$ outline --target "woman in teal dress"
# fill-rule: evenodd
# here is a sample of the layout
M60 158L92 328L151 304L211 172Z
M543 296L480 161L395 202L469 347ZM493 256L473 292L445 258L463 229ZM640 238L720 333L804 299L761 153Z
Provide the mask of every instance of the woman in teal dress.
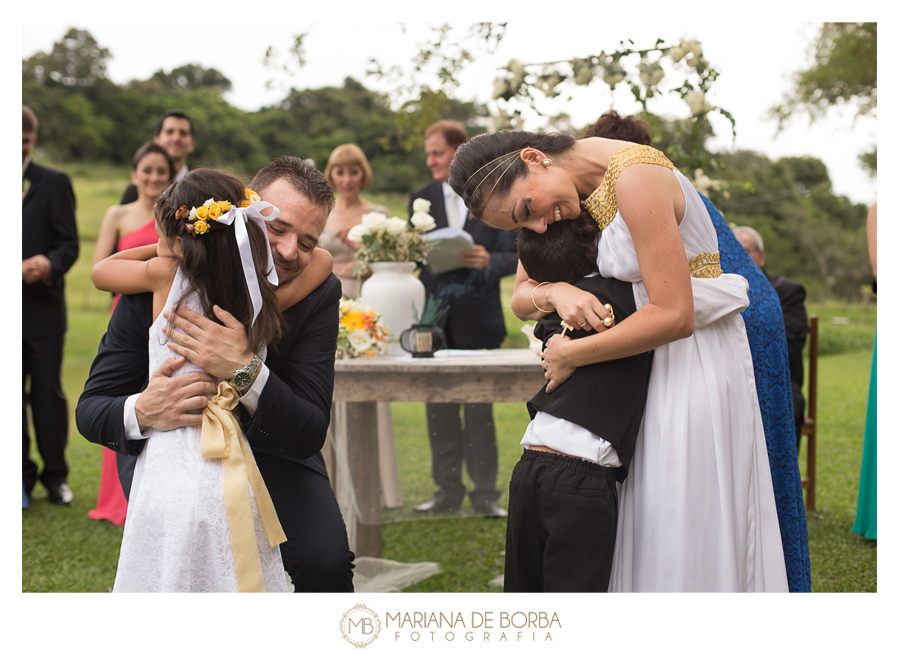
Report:
M851 531L871 540L877 540L877 331L873 351L864 440L856 520ZM876 244L877 204L873 204L869 211L867 226L869 253L874 275L877 281L877 255Z

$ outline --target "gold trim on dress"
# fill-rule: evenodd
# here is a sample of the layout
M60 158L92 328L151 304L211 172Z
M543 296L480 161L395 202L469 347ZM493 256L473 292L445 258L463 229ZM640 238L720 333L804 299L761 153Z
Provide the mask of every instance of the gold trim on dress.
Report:
M678 170L665 155L658 150L646 145L635 144L619 150L612 157L603 181L597 189L581 204L591 215L602 231L608 226L616 215L617 209L615 186L618 175L629 165L639 163L655 164L667 167L673 170Z
M723 274L720 264L720 255L718 252L714 253L703 252L689 259L690 274L694 278L717 278Z

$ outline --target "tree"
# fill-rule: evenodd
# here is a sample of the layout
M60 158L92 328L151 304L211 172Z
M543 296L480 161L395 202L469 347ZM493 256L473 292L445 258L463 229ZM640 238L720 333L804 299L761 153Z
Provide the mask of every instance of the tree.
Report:
M39 52L23 62L23 79L50 85L56 84L68 87L87 87L106 77L107 62L111 57L109 50L100 46L90 33L84 30L70 28L63 37L61 41L55 42L50 53Z
M734 135L736 121L728 111L709 102L708 93L719 74L703 56L702 45L694 39L686 39L677 44L668 45L660 38L651 46L638 49L632 41L621 42L618 48L610 52L601 51L595 55L558 61L525 63L512 59L494 83L493 97L497 103L504 103L500 113L501 119L506 119L506 127L518 127L521 104L525 105L538 114L542 114L538 106L543 98L571 97L575 87L595 85L606 86L612 92L620 85L626 85L643 110L642 117L658 130L659 119L650 110L650 105L665 94L673 94L685 101L691 117L679 124L680 129L663 148L670 158L692 176L697 169L709 169L710 161L705 146L706 139L714 134L708 117L710 113L718 113L729 121Z
M487 115L486 109L474 103L463 103L457 96L460 75L466 67L480 57L494 52L505 34L506 23L477 23L469 25L461 37L454 37L457 29L446 23L429 26L430 35L417 45L418 51L412 60L412 69L395 66L386 69L375 57L370 59L371 66L366 75L391 86L391 106L395 113L395 129L392 136L408 152L424 143L423 133L428 126L440 119L456 119L467 125L471 133L479 118ZM458 112L464 105L466 112L460 117Z
M865 226L867 208L862 204L854 204L847 197L834 194L826 166L815 157L788 157L773 161L761 154L744 150L712 156L720 163L720 175L724 178L745 183L731 188L731 198L716 202L729 224L750 226L760 232L764 239L768 271L800 281L805 285L812 299L837 298L849 301L859 300L862 287L872 279L868 265Z
M197 64L187 64L176 68L167 73L162 70L158 70L150 77L150 82L157 82L165 89L195 90L205 87L210 87L218 90L222 93L230 91L232 87L231 81L215 68L205 68Z
M822 117L829 108L837 106L855 106L857 116L876 116L877 108L877 23L824 23L814 45L814 62L810 68L796 74L793 89L787 93L782 103L772 108L771 115L778 120L780 130L790 118L800 113L807 114L812 122ZM875 173L877 164L875 148L868 152L861 154L860 159L869 173Z

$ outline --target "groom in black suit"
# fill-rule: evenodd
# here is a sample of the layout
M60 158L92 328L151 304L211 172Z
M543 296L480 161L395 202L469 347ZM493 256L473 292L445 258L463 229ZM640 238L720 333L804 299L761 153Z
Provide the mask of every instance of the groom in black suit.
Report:
M252 383L242 390L239 417L288 539L281 547L283 561L297 592L352 591L353 554L349 549L346 531L320 452L330 418L341 286L332 275L318 289L285 312L287 329L277 344L269 345L266 361L253 375ZM184 308L179 311L169 346L180 356L166 361L146 379L148 330L152 322L151 295L122 295L112 316L76 410L77 426L84 437L118 452L118 457L139 455L149 429L167 430L200 422L201 415L189 412L205 407L207 396L216 393L215 378L230 380L234 372L249 365L253 358L243 326L225 311L218 315L222 325ZM282 283L299 275L308 264L335 198L324 176L303 159L285 156L264 167L251 182L251 187L281 211L278 217L266 225L276 271ZM206 371L170 376L186 358ZM127 497L131 486L131 473L124 474L120 460L120 477Z
M463 229L474 238L474 249L460 252L465 267L436 275L425 265L419 277L428 294L442 299L450 308L439 323L446 334L449 347L455 349L488 349L499 348L506 334L500 295L500 278L516 272L517 260L514 233L493 228L471 217L461 199L449 186L449 169L457 148L467 140L467 133L459 122L445 120L433 124L424 132L427 163L434 180L409 194L409 211L412 216L414 200L422 198L431 202L430 212L438 228L451 226ZM438 490L432 498L413 509L421 513L454 511L460 507L466 492L461 478L463 461L475 487L468 495L474 509L485 517L505 517L508 513L496 502L500 495L496 482L498 466L496 438L491 404L426 403L426 408L433 463L433 477Z
M67 483L68 467L64 455L68 433L68 405L61 383L61 369L67 320L63 277L76 260L79 252L79 243L75 219L75 199L70 178L62 172L36 164L29 158L37 138L38 121L31 109L23 105L23 154L22 259L23 384L23 485L26 493L30 494L38 478L38 467L30 458L30 439L27 420L27 409L30 404L38 451L44 463L40 478L52 503L66 505L72 501L73 495ZM26 391L26 383L30 378L30 387Z

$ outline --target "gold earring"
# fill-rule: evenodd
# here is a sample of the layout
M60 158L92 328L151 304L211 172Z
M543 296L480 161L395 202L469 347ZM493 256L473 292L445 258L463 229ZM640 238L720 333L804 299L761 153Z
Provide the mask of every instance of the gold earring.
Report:
M546 158L540 163L545 167L549 167L552 165L552 161L550 159Z

